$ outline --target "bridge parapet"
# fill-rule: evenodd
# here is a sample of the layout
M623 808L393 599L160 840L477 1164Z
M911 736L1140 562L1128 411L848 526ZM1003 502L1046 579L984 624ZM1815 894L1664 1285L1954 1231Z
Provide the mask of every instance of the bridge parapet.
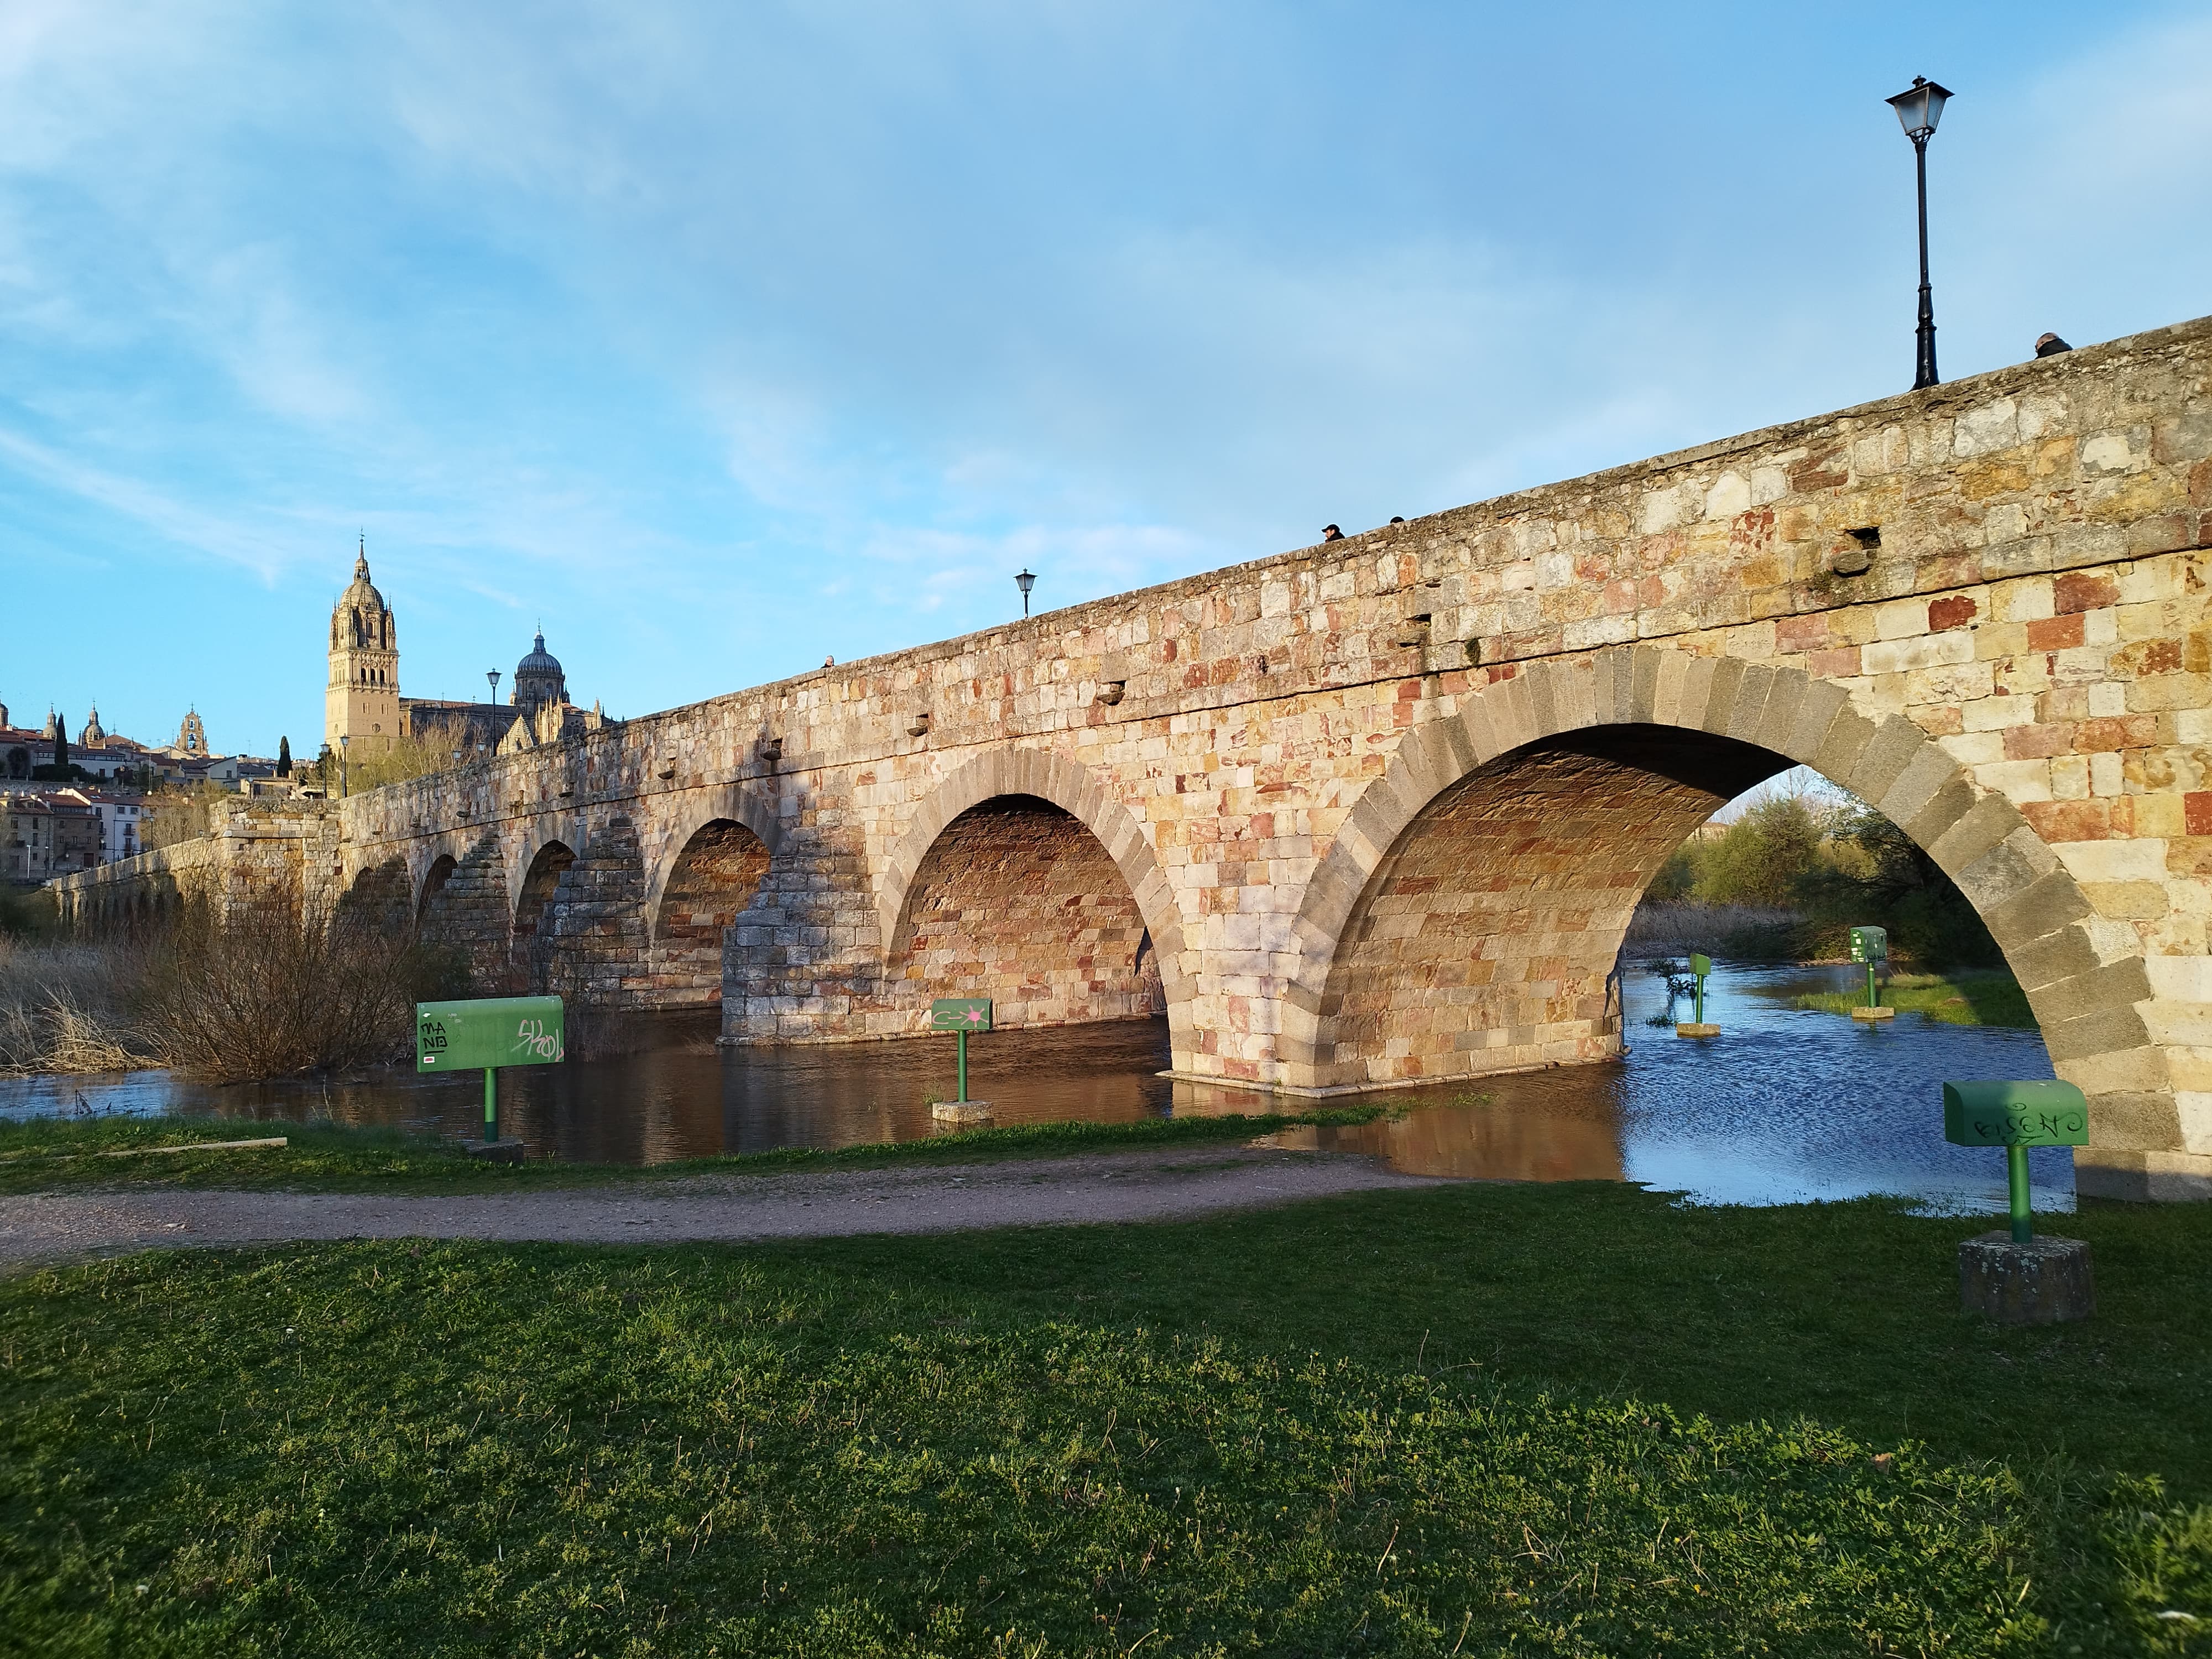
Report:
M424 915L465 894L485 972L521 978L571 964L636 1002L720 998L727 1039L872 1037L918 1029L920 981L939 973L1011 975L1000 999L1057 1019L1127 1010L1160 988L1182 1073L1286 1088L1353 1087L1606 1056L1620 1041L1606 977L1636 896L1672 842L1729 793L1795 761L1812 765L1883 809L1958 876L2029 988L2061 1071L2106 1101L2106 1138L2088 1161L2143 1188L2212 1180L2212 319L1762 431L1223 570L735 693L343 803L343 877L398 869ZM999 942L971 959L945 943L961 892ZM1054 867L1127 892L1101 904L1052 888ZM724 938L719 982L701 957Z

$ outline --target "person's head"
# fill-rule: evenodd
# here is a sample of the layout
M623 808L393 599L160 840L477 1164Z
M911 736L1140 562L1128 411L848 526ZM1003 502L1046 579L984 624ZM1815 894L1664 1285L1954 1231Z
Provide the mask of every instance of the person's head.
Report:
M1324 543L1330 542L1343 538L1343 533L1338 525L1329 524L1324 527L1322 538Z
M1401 515L1395 515L1390 519L1389 523L1395 525L1402 524L1407 521Z

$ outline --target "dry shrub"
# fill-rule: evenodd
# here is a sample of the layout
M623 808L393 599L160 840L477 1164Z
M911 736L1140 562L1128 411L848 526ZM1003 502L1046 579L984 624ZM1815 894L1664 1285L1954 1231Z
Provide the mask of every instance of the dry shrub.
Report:
M454 989L450 960L368 915L343 907L325 915L280 901L219 918L204 907L191 907L154 946L141 999L139 1025L155 1062L206 1081L233 1081L402 1061L412 1054L413 1004L419 998L448 994Z
M119 940L109 945L31 943L0 938L0 1075L125 1070L148 1063L143 1052L135 1044L128 1009L143 970L140 954Z
M1693 899L1646 899L1637 908L1626 933L1626 949L1632 957L1683 957L1694 951L1745 959L1782 959L1792 956L1793 935L1801 920L1796 911L1753 904L1708 903Z

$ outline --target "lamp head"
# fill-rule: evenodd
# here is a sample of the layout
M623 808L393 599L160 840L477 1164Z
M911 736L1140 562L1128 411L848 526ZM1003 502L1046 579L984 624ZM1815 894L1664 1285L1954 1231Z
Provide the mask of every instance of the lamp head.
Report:
M1014 578L1022 594L1026 599L1032 590L1036 579L1035 574L1025 568L1019 572Z
M1906 136L1918 143L1935 131L1946 102L1953 95L1949 90L1923 76L1916 76L1911 88L1886 100L1895 110Z

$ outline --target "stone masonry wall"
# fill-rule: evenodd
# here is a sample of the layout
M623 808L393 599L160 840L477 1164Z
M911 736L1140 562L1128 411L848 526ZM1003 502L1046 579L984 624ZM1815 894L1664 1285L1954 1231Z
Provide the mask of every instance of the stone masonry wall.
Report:
M1008 796L969 809L949 825L925 862L891 951L873 1023L884 1032L912 1031L935 996L974 996L994 999L994 1024L1002 1027L1083 1023L1146 1015L1152 1006L1137 964L1144 926L1125 883L1099 841L1069 813L1032 797Z
M769 852L769 871L724 946L724 1030L730 1040L871 1035L896 924L935 834L990 793L1036 793L1073 816L1105 847L1157 947L1179 1072L1287 1088L1327 1086L1339 1063L1323 1009L1346 930L1396 842L1433 799L1520 744L1611 725L1656 753L1665 731L1702 730L1814 765L1887 811L1962 882L2023 978L2059 1069L2091 1092L2095 1142L2081 1165L2114 1191L2212 1188L2212 322L2199 321L1793 423L942 642L756 688L343 804L347 872L403 855L418 887L434 859L496 840L514 907L536 849L556 836L580 852L627 819L648 902L696 824L716 816L746 824ZM1377 980L1383 1027L1429 994L1416 975Z

